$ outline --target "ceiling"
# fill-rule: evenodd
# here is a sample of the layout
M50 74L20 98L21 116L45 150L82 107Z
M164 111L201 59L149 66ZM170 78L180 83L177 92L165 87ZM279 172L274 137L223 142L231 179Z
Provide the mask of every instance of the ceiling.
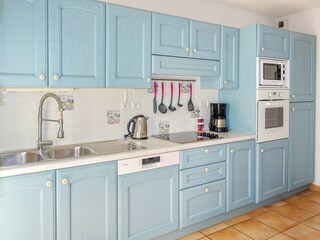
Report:
M320 0L211 0L211 1L222 4L228 5L233 7L242 9L268 16L276 18L285 16L304 11L316 8L320 8Z

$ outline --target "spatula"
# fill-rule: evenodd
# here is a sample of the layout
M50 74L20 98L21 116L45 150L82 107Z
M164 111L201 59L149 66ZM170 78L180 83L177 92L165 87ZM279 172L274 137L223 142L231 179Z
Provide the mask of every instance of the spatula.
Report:
M190 98L188 102L188 111L194 111L194 106L192 100L192 84L191 82L189 86L190 90Z

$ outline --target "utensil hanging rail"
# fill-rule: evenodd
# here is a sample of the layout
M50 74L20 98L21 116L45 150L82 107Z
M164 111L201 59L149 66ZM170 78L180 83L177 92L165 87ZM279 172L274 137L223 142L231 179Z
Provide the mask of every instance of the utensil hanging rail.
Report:
M172 79L156 78L152 78L151 81L162 81L177 82L196 82L196 80L194 79Z

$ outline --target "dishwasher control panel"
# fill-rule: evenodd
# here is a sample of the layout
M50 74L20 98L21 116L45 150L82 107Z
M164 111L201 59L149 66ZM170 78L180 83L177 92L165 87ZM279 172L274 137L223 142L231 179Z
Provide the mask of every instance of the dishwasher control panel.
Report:
M123 160L118 161L118 175L122 175L130 173L138 172L156 168L165 167L167 166L179 164L179 153L178 151L176 152L163 153L161 154L142 157Z

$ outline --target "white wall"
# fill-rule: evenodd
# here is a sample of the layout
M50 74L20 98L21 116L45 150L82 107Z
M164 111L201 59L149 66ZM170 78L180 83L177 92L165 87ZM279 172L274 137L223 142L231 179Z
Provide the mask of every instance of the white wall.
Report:
M315 184L320 186L320 148L317 148L317 146L320 146L320 127L319 129L320 114L319 110L320 104L319 105L320 99L320 83L319 85L320 77L320 24L319 26L320 20L320 8L311 10L300 13L287 16L289 24L289 30L315 35L317 36L317 51L316 58L317 56L316 71L316 133L315 164Z

